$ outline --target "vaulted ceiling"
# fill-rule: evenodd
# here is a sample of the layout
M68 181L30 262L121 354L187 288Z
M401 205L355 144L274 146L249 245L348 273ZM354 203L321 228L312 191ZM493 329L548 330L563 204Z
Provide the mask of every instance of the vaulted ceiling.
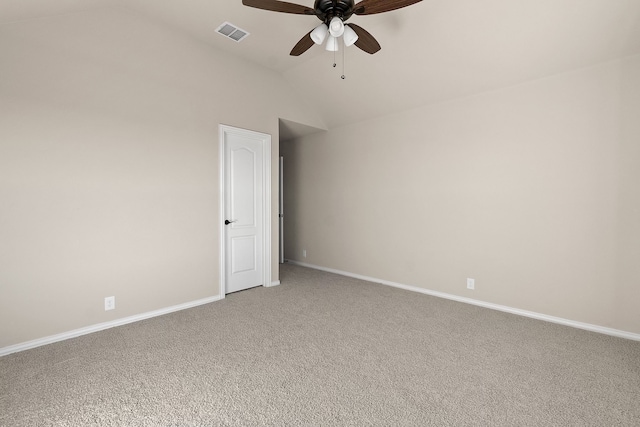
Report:
M228 52L280 73L303 99L313 106L328 128L393 113L422 105L441 102L514 85L629 55L640 53L640 0L426 0L409 7L380 15L354 16L349 20L363 27L375 36L382 46L382 50L371 56L353 46L344 51L344 80L340 78L343 71L342 51L336 57L337 67L333 68L334 54L317 45L299 57L289 57L289 52L299 39L319 23L315 17L269 12L243 6L240 0L3 0L0 4L0 23L5 23L91 9L119 7L174 28L218 49ZM251 35L239 44L223 37L214 31L225 20L248 31ZM292 1L313 7L313 0Z

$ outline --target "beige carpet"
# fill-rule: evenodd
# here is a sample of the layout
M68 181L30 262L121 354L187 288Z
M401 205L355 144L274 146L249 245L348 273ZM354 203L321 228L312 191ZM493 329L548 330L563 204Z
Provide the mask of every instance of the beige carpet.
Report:
M331 425L494 426L640 426L640 343L556 325L286 264L281 270L281 287L259 288L226 296L226 300L0 358L0 426L141 426Z

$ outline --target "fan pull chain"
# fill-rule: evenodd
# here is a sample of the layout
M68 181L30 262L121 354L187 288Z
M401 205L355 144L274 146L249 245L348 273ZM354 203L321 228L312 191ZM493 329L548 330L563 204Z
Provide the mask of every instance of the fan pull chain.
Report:
M346 78L345 73L345 57L346 45L344 45L342 51L342 69L343 67L341 78L342 79L344 80Z
M336 54L334 49L333 54L334 57L333 64L334 69L337 65L336 60Z

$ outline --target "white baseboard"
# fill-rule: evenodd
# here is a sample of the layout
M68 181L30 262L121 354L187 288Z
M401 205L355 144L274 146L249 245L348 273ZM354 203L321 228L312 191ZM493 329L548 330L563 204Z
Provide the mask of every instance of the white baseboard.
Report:
M280 280L276 280L278 281L273 281L268 285L267 286L267 287L271 287L280 285L281 284Z
M563 325L631 340L640 341L640 334L600 326L547 315L482 301L450 294L384 280L334 269L301 262L293 260L286 260L291 264L328 272L367 281L394 287L437 297L474 305L495 310Z
M169 307L102 323L34 340L2 348L0 348L0 357L10 354L49 344L115 327L182 310L191 308L202 305L221 300L222 296L215 296Z

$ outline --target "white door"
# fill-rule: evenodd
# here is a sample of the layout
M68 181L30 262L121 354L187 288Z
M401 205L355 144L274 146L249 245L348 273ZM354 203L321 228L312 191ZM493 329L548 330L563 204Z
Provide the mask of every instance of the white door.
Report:
M266 248L266 243L271 241L265 236L270 233L270 226L266 221L269 216L266 200L270 197L270 191L266 191L266 181L265 172L266 140L270 141L270 136L250 131L221 126L221 138L223 149L223 206L221 211L223 220L224 264L223 288L225 294L263 285L269 285L269 279L265 273L270 262L270 249Z

